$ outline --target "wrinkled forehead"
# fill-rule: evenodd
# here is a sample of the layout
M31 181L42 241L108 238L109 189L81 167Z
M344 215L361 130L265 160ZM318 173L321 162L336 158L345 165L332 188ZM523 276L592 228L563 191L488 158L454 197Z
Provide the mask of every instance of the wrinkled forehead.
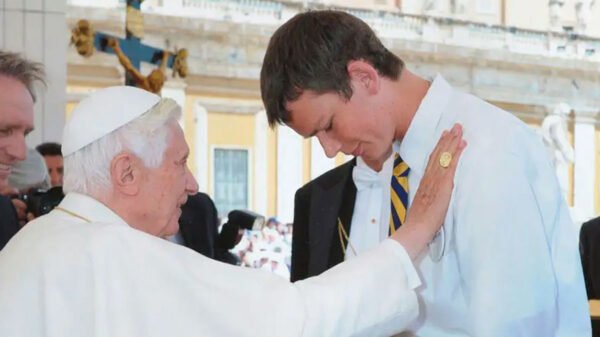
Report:
M9 105L16 109L26 112L33 109L33 105L34 103L32 95L27 87L17 79L0 74L0 107Z

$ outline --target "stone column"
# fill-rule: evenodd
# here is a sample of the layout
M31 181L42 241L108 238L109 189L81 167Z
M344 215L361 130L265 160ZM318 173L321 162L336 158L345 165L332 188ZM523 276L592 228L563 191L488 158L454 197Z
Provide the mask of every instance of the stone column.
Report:
M199 190L208 194L208 126L207 109L199 102L195 102L193 108L195 128L195 142L194 146L196 167L196 172L193 172L199 185Z
M182 111L182 115L179 121L181 128L185 131L185 122L186 100L186 94L185 90L187 86L185 82L180 81L168 80L164 85L161 91L161 96L164 98L170 98L174 100L181 107Z
M269 128L265 110L260 110L255 116L255 147L254 151L255 155L254 162L255 169L254 170L254 211L263 215L267 215L268 209L268 181L267 177L268 163L268 138Z
M316 137L311 137L311 156L310 179L314 179L329 170L335 167L335 158L328 158L325 153L320 143Z
M162 9L166 12L171 13L176 15L179 14L180 16L181 11L184 10L183 1L184 0L169 0L165 1L162 1Z
M592 8L594 4L594 0L576 0L575 3L576 27L576 32L583 35L587 34L592 15Z
M279 220L284 223L292 222L293 218L294 198L295 192L302 184L302 175L303 153L302 138L291 129L287 127L280 126L277 132L277 208L276 212Z
M425 15L442 16L446 16L452 13L451 6L452 8L450 1L446 0L427 0L423 2L423 11Z
M575 155L574 170L574 196L575 222L579 223L588 219L594 215L594 206L595 188L599 188L594 185L595 177L595 140L595 125L596 115L591 111L587 111L575 110L574 144Z
M27 58L44 64L47 77L47 88L39 87L37 91L37 101L35 105L34 125L35 129L27 138L28 146L33 147L44 141L61 141L63 128L65 120L66 82L66 54L69 36L67 29L65 16L66 0L0 0L0 49L21 53Z

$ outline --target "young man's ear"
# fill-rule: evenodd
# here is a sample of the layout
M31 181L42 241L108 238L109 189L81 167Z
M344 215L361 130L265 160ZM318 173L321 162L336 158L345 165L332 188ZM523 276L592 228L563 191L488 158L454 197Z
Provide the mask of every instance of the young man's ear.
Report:
M350 78L351 82L355 85L359 85L363 87L369 94L374 94L378 92L380 88L380 77L376 69L370 64L362 60L355 60L349 62L347 68Z
M113 158L111 162L110 171L111 181L113 189L117 190L126 195L135 195L139 193L140 189L139 183L141 182L141 174L140 167L141 163L139 159L133 155L127 152L122 152Z

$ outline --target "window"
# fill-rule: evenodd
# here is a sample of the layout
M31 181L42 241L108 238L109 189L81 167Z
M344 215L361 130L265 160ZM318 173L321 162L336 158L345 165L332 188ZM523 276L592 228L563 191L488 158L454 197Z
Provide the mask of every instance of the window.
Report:
M249 204L248 200L249 180L249 157L248 150L240 149L229 149L215 148L213 165L214 173L214 200L220 216L226 216L232 209L248 209Z

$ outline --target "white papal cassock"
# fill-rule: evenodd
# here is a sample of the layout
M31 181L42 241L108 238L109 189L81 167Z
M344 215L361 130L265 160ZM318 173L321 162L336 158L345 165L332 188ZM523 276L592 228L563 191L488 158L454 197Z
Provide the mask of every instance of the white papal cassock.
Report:
M69 193L59 206L77 216L58 209L31 222L18 233L0 253L0 337L46 336L50 337L135 336L274 336L388 336L404 328L418 314L417 301L413 289L419 285L419 280L403 247L395 241L387 240L366 254L338 266L317 277L292 284L267 272L228 265L211 260L193 251L129 227L122 219L101 203L85 195Z

